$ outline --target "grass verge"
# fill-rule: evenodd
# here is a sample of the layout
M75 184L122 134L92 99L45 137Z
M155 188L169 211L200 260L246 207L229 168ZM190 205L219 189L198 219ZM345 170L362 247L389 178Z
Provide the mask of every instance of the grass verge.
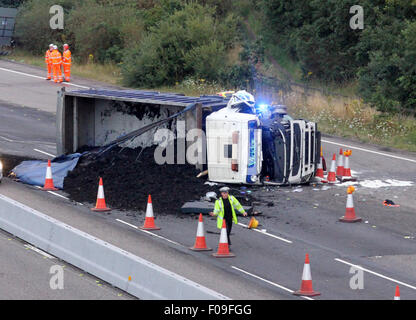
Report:
M107 64L100 64L92 62L84 64L77 64L76 57L73 57L74 62L71 69L71 75L76 76L107 83L114 85L120 85L121 81L121 73L120 69L118 65L109 63ZM21 50L14 50L13 53L7 56L1 57L1 59L5 59L34 66L45 68L46 73L46 67L43 55L35 56L31 54Z
M388 115L380 113L366 104L360 98L345 98L341 97L325 96L319 93L306 96L298 93L293 93L285 99L292 116L299 118L307 119L318 123L319 130L324 133L341 137L350 138L366 143L370 143L409 151L416 152L416 119L410 116L396 115Z

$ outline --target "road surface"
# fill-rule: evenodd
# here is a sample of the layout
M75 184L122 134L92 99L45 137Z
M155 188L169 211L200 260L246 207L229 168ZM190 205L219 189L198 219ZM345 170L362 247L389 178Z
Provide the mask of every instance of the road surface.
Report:
M3 231L0 231L0 300L7 300L11 299L28 300L97 300L134 299L133 297L90 275L24 242ZM53 284L56 284L55 280L51 278L56 274L55 267L60 267L63 272L63 279L61 289L50 285L51 279Z
M82 230L234 299L307 299L292 295L300 286L305 253L309 253L314 289L322 294L312 299L393 299L395 285L400 285L402 299L416 299L416 248L415 243L416 213L416 158L415 154L366 145L334 137L323 137L324 152L328 166L333 153L338 153L340 147L353 149L350 162L353 173L358 178L354 198L357 215L363 218L363 223L347 224L337 221L345 212L347 185L330 186L326 191L320 184L298 187L264 187L253 189L254 195L260 199L262 204L273 202L273 207L259 206L263 213L258 218L260 225L257 231L245 229L249 218L240 218L240 225L233 227L232 250L237 256L232 259L214 259L209 252L199 253L187 249L194 243L197 224L197 216L157 216L156 222L162 229L155 233L144 232L137 228L143 223L143 216L133 212L122 212L114 211L105 215L92 213L89 209L95 199L89 204L76 204L64 198L65 194L45 193L35 188L7 180L0 187L0 193L5 195ZM55 133L54 118L55 99L40 97L54 94L60 86L41 79L43 71L36 68L0 61L0 87L12 86L14 90L0 91L0 107L6 116L0 118L0 153L47 159L55 156L54 141ZM214 218L205 217L208 246L215 249L218 244L219 235ZM357 269L363 270L364 288L354 289L350 286L351 278L357 273ZM382 205L383 199L390 199L400 204L400 208L389 208ZM86 80L75 79L75 83L84 86L99 86Z

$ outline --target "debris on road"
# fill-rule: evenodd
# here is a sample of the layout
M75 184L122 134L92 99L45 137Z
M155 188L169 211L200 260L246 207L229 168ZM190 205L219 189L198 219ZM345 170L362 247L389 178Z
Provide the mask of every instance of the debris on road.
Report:
M385 206L392 207L399 207L401 206L396 204L391 200L387 199L383 201L383 205Z
M403 181L391 179L388 179L384 181L380 180L365 180L358 183L363 187L370 188L395 187L404 187L413 186L415 182L409 181Z
M209 192L207 192L205 196L204 200L209 201L216 200L217 198L217 194L215 192L211 191Z
M214 186L218 185L218 183L207 181L206 180L205 184L211 186L211 187Z
M8 176L11 172L13 168L14 168L18 165L23 161L27 160L31 160L26 157L16 156L14 155L0 154L0 158L2 163L3 168L3 172L4 176Z
M247 227L249 229L254 229L258 227L259 223L258 219L257 221L254 217L252 217Z
M29 161L23 161L18 165L12 169L12 173L11 176L16 178L20 181L27 184L37 186L44 187L45 179L45 171L47 162L42 160L31 160ZM53 180L55 188L62 189L63 187L64 180L70 170L73 170L76 166L80 158L81 154L77 153L75 154L67 155L63 155L52 160L51 163L51 176L53 173Z
M97 193L96 184L101 176L105 182L105 194L107 204L114 209L140 211L144 212L146 208L146 200L150 194L154 200L153 209L158 214L176 214L181 213L181 208L184 203L191 201L199 201L210 192L218 192L218 185L205 184L206 180L196 177L198 171L193 165L185 164L170 164L158 165L154 159L154 147L136 149L116 147L112 149L98 158L91 161L88 155L81 157L77 166L74 170L69 172L64 182L64 190L73 201L80 202L87 202L91 203L96 200ZM232 188L232 192L243 206L250 206L254 198L250 194L240 195L237 189Z
M204 180L195 177L198 171L193 165L158 165L154 159L154 147L144 149L140 148L135 149L115 147L94 161L90 161L89 157L81 157L77 167L66 176L64 183L64 190L72 200L79 202L93 202L96 197L96 184L101 176L106 183L106 200L109 206L113 208L138 211L145 211L147 198L149 194L153 197L154 203L153 209L159 214L179 213L183 203L193 200L200 200L201 196L211 191L217 191L217 187L204 184Z
M200 172L197 176L197 178L200 178L205 176L208 175L208 170L204 170L206 171Z

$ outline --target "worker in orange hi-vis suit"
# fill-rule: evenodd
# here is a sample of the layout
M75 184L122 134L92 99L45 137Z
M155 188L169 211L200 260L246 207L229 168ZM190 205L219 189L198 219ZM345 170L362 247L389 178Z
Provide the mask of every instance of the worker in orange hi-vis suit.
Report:
M68 44L64 44L63 49L64 49L63 54L63 67L64 71L65 79L66 82L70 82L70 78L72 61L72 55L70 49L69 51L69 46Z
M53 50L53 44L50 44L48 49L45 54L45 62L47 66L47 71L48 71L46 80L51 80L52 78L52 69L53 67L52 62L50 56Z
M60 52L59 53L58 48L55 44L54 46L54 49L51 55L52 59L53 67L53 78L55 83L61 83L63 82L61 66L62 66L62 56Z

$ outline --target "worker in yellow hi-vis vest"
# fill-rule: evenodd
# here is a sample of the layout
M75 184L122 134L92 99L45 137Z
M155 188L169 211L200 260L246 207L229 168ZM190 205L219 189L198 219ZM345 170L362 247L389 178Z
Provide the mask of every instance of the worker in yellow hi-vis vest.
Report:
M227 187L220 188L221 196L215 203L214 212L209 213L212 216L217 216L217 226L220 230L223 224L223 220L225 220L228 240L228 244L231 245L230 237L233 221L236 225L238 222L237 217L235 211L236 208L244 217L248 216L243 207L235 197L229 194L229 188Z

